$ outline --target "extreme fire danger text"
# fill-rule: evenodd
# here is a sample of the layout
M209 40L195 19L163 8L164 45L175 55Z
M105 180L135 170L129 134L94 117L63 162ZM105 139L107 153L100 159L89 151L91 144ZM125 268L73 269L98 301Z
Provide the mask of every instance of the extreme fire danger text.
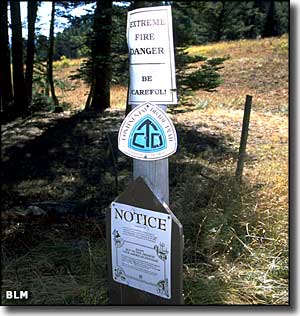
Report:
M168 5L159 7L152 7L133 10L128 13L127 33L128 49L130 60L130 77L129 100L129 104L141 104L145 102L152 102L156 104L177 104L174 54L172 24L171 9ZM152 18L154 14L157 18Z

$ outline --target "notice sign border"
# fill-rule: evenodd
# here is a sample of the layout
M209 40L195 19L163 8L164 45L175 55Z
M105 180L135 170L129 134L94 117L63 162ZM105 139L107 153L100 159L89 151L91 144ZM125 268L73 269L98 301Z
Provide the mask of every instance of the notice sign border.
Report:
M128 103L132 105L140 104L148 101L157 104L177 104L176 80L175 69L174 44L173 43L173 30L172 21L171 6L158 6L156 7L139 8L128 12L127 21L127 42L129 50L132 48L133 42L130 43L130 24L132 17L138 14L141 15L140 19L143 19L143 13L156 12L154 11L165 12L165 17L167 32L167 44L163 43L165 49L164 52L166 55L164 59L154 63L152 62L139 62L133 63L130 57L129 59L130 77L131 79L129 87ZM158 66L160 77L169 75L167 79L166 77L163 83L168 82L164 87L160 86L155 86L155 80L147 82L150 88L141 95L132 95L132 90L139 91L139 87L132 85L133 78L139 74L150 71L151 75L154 66ZM157 99L157 93L167 96L161 100ZM155 31L152 27L151 31L154 36L162 31ZM154 40L153 44L161 44L160 42ZM148 70L144 69L148 68Z
M111 206L111 233L112 275L115 282L121 283L126 285L171 300L171 240L172 220L170 215L116 202L113 202Z
M174 126L171 120L165 112L158 105L147 102L134 108L126 117L122 123L118 135L118 146L119 150L128 156L140 160L151 161L166 158L176 152L177 148L177 134ZM152 150L150 149L135 148L131 145L133 141L135 127L147 117L149 118L150 122L153 126L157 125L157 130L161 135L161 140L164 146L156 148L157 144L154 145ZM141 131L137 131L141 138L143 137ZM150 135L144 135L145 138L150 137Z

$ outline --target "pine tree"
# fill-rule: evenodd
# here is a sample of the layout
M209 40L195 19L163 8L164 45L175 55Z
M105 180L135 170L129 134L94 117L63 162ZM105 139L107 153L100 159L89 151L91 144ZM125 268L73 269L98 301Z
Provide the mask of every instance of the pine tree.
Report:
M275 22L275 12L276 14L275 7L275 1L273 0L271 0L269 6L267 13L265 24L262 36L265 37L269 37L278 35Z
M0 52L1 56L0 61L0 94L1 112L6 116L10 111L9 106L13 99L12 86L10 63L11 64L10 58L10 54L8 36L8 25L7 6L8 4L6 0L2 0L0 3L0 10L1 14L0 21Z
M20 3L16 1L10 1L11 15L12 39L12 53L13 75L13 84L15 115L19 114L23 115L27 113L28 109L28 101L26 93L26 89L24 77L23 62L23 51L22 28L20 10Z
M28 1L28 37L27 44L26 65L25 81L26 83L27 95L29 103L31 102L32 97L32 93L33 71L34 60L35 44L35 20L36 22L38 4L37 1Z
M56 95L55 90L55 88L53 78L53 62L54 42L54 31L55 11L55 1L53 1L52 4L51 16L49 34L49 47L48 52L47 67L47 71L48 81L50 86L51 94L55 107L59 107L59 102Z
M112 0L98 0L95 11L93 28L92 57L92 74L93 78L90 93L90 103L86 103L86 109L90 108L100 112L103 112L106 108L110 107L110 92L111 70L111 39L112 17Z

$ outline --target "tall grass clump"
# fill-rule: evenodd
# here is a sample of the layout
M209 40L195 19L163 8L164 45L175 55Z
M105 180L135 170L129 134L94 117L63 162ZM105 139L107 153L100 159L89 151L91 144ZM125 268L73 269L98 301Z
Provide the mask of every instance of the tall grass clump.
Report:
M258 212L257 205L259 194L259 189L246 182L240 188L236 183L234 177L229 174L221 174L216 182L185 170L178 180L177 185L172 192L174 201L173 210L183 225L185 238L184 257L184 284L185 304L198 304L202 305L213 304L286 304L288 300L287 284L288 280L288 261L287 247L281 243L278 237L278 231L271 231L266 216Z
M106 253L105 243L103 241L75 240L63 241L65 240L48 240L41 243L25 254L14 259L3 263L2 294L7 290L29 290L29 299L25 303L29 305L100 305L107 304ZM2 302L10 305L24 304L24 300L6 300L3 295Z

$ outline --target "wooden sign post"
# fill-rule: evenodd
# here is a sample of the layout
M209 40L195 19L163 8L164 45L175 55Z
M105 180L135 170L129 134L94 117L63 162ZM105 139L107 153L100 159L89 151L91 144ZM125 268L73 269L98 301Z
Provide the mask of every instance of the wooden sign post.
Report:
M112 203L112 208L107 214L107 233L109 294L110 304L117 305L176 305L183 304L182 287L183 230L180 223L165 203L160 202L140 176ZM168 268L165 263L169 264Z
M162 110L166 111L166 104L177 104L174 49L173 40L171 6L159 6L136 9L128 13L127 28L127 38L129 51L130 67L129 102L133 108L141 103L148 102L158 104ZM140 176L144 178L153 191L160 200L169 204L169 176L168 159L164 158L151 162L134 159L133 164L133 175L135 179Z
M118 142L119 150L133 158L133 174L134 182L111 204L111 209L107 214L107 238L110 303L116 305L176 305L183 304L182 281L183 233L182 226L168 206L169 202L169 190L168 157L176 152L177 146L177 137L174 125L166 113L166 104L177 104L171 10L171 6L161 6L136 9L128 13L127 28L127 35L130 60L130 81L128 99L133 108L123 122L119 131Z

